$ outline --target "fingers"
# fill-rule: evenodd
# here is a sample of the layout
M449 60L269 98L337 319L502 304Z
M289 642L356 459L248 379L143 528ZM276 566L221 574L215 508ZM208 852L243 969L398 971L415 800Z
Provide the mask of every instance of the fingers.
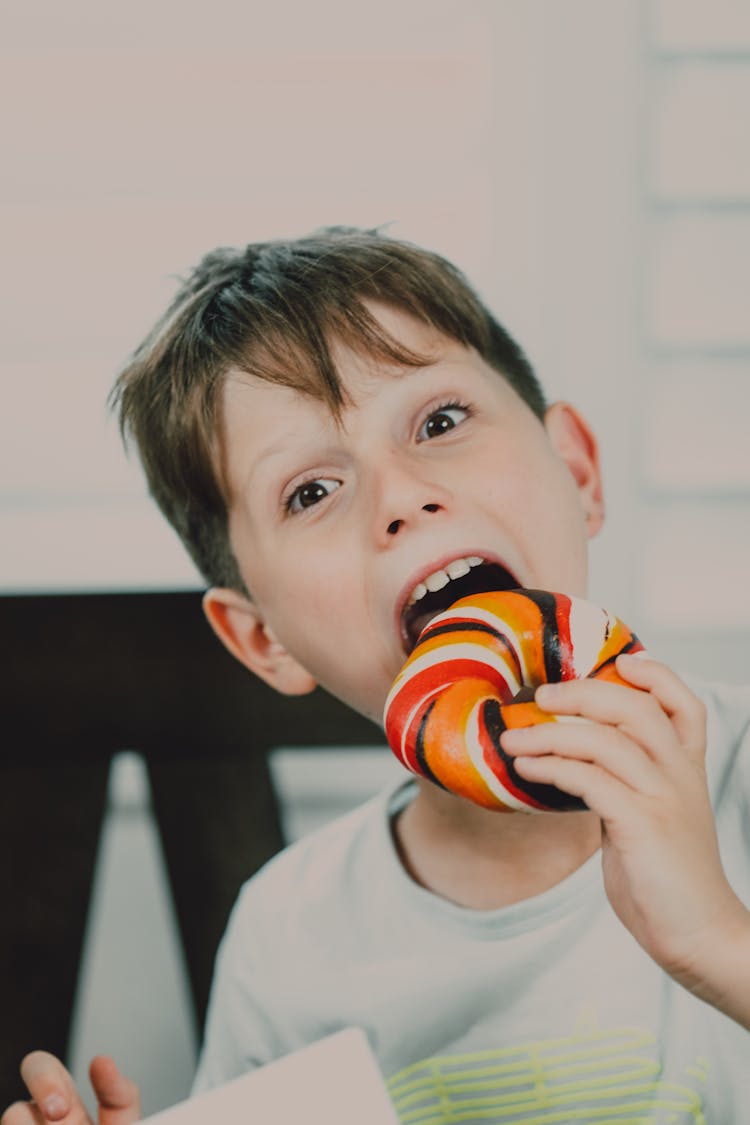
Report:
M553 757L595 765L632 789L647 795L657 796L662 784L662 774L643 750L617 728L588 722L572 720L540 724L536 726L503 732L501 741L504 749L515 758L515 765L523 775L531 779L533 775L524 771L527 755L545 763ZM534 780L541 779L542 765L532 766ZM570 776L571 770L566 766L566 774Z
M33 1104L25 1107L31 1112L27 1122L64 1123L68 1125L90 1125L90 1119L76 1091L72 1078L64 1066L55 1056L43 1051L35 1051L25 1057L21 1065L21 1076L30 1093ZM11 1125L26 1125L24 1118L19 1113L17 1121L11 1118Z
M647 800L640 810L668 803L669 794L681 787L688 758L696 765L695 778L702 776L705 751L705 707L668 667L652 659L628 655L618 658L617 669L625 683L585 679L545 685L536 690L536 701L542 709L556 716L560 721L502 732L501 745L514 759L519 775L532 782L552 785L582 800L606 820L625 813L626 807L635 810L634 798Z
M681 745L690 756L702 760L705 753L706 733L706 706L670 668L658 661L630 654L622 654L616 661L617 672L630 684L650 693L659 703L671 722Z
M630 804L624 796L630 791L624 788L620 781L602 768L592 763L550 755L542 757L520 757L515 760L516 771L529 781L552 785L564 792L581 799L589 809L594 810L605 824L615 817L623 813L626 804Z
M140 1100L138 1087L121 1073L112 1059L106 1056L98 1056L92 1060L89 1072L92 1085L100 1108L99 1115L100 1125L131 1125L141 1119Z
M31 1102L17 1102L7 1110L0 1121L0 1125L92 1125L91 1120L67 1070L57 1058L47 1052L37 1051L26 1056L21 1065L21 1075L31 1095ZM112 1059L99 1055L91 1062L90 1075L99 1108L99 1125L133 1125L141 1119L139 1091L134 1083L122 1075Z
M701 759L705 748L705 712L702 704L682 681L666 666L650 659L629 655L618 658L617 669L628 684L643 690L634 691L624 685L587 678L540 686L534 698L541 708L557 715L578 716L617 728L643 748L654 760L683 761L686 752L695 758Z
M34 1103L28 1102L16 1102L7 1109L0 1119L0 1125L45 1125L47 1119L41 1113Z

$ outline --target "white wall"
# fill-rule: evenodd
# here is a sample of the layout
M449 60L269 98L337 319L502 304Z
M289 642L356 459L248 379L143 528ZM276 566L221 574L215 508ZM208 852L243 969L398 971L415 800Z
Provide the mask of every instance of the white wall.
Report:
M643 404L643 418L634 435L638 451L636 484L643 543L637 565L638 607L667 659L699 671L745 680L750 659L750 444L748 440L750 393L750 8L740 0L726 0L712 5L664 0L650 8L646 43L648 51L642 110L643 173L641 190L642 252L640 264L639 364L636 391Z
M750 365L750 17L742 0L383 0L376 7L348 2L186 5L178 0L120 5L70 0L65 5L17 6L0 41L4 164L0 201L4 240L0 290L3 409L0 415L0 585L6 589L192 586L198 579L177 542L148 504L137 468L125 460L103 404L114 372L174 290L171 278L213 245L302 232L325 223L392 224L392 231L443 251L465 269L531 355L552 392L580 405L601 437L610 519L592 554L592 595L629 620L652 649L693 672L743 679L750 655L750 443L746 442ZM138 1015L129 1045L159 1060L146 1074L147 1108L156 1109L184 1091L193 1056L180 974L160 973L162 995L137 967L119 975L120 996L91 985L97 956L122 964L111 933L126 933L130 948L160 944L162 965L175 965L168 911L149 822L141 813L107 826L120 840L116 856L105 837L96 912L117 884L136 900L139 929L111 924L123 901L107 904L98 952L92 945L79 1013L80 1057L97 1028L127 1025L112 1010Z
M750 650L750 612L743 584L750 558L747 530L750 454L742 436L747 407L750 285L748 15L742 0L711 4L657 0L472 0L386 0L376 10L335 0L312 5L220 2L210 9L173 0L116 6L76 0L69 4L16 8L0 42L4 168L0 202L4 239L0 291L0 366L6 406L0 416L0 589L195 586L199 580L181 547L146 498L138 466L126 460L104 402L115 371L174 290L174 277L213 245L305 231L328 222L391 223L393 231L441 250L460 264L527 348L553 394L570 398L586 412L600 436L611 519L593 550L592 594L633 623L649 644L695 671L736 677Z
M526 260L529 172L523 152L534 77L522 61L532 47L533 14L483 0L466 6L453 0L386 1L376 10L342 2L186 5L176 0L110 5L75 0L63 7L18 8L0 50L5 85L5 168L0 204L5 239L0 301L4 319L0 348L4 384L13 388L14 407L0 421L0 529L6 546L0 559L0 582L7 587L113 587L196 582L192 567L144 499L139 475L123 458L103 404L117 366L143 335L174 289L173 278L212 246L304 232L325 223L382 224L455 257L492 295L503 295L515 321L533 322L533 283ZM499 163L497 134L511 138L514 159ZM499 172L511 207L497 207ZM494 26L510 21L512 35L499 38ZM499 62L501 85L512 97L495 97ZM501 243L506 267L496 268Z

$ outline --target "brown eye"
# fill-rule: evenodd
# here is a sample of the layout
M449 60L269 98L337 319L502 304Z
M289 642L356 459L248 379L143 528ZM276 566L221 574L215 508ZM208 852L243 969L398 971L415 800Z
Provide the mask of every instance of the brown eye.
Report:
M329 479L316 479L300 485L290 496L286 506L288 511L295 512L309 508L319 503L339 486L340 482Z
M419 432L418 440L428 440L440 436L453 429L463 421L468 415L467 409L456 404L443 407L429 415Z
M302 487L297 494L299 506L303 508L309 507L317 503L327 495L325 488L320 482L313 482Z

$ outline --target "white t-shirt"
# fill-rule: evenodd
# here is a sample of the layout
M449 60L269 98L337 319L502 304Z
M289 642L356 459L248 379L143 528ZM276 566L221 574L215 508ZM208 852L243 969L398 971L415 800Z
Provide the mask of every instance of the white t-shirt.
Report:
M388 827L393 811L409 799L414 786L409 781L283 851L243 887L220 950L195 1092L210 1088L343 1027L365 1029L402 1120L417 1125L571 1122L656 1122L737 1125L750 1113L750 1034L672 982L648 957L614 915L604 894L599 853L544 894L497 910L479 911L456 906L416 885L402 869ZM750 904L750 689L724 687L699 690L709 709L708 769L725 869L738 894Z

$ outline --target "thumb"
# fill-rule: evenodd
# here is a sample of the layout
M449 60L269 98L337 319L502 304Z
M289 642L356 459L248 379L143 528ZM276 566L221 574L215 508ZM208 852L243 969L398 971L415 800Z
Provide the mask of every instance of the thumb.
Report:
M91 1062L89 1072L91 1082L99 1108L99 1125L132 1125L141 1120L140 1095L138 1087L121 1073L112 1059L107 1056L97 1056Z

